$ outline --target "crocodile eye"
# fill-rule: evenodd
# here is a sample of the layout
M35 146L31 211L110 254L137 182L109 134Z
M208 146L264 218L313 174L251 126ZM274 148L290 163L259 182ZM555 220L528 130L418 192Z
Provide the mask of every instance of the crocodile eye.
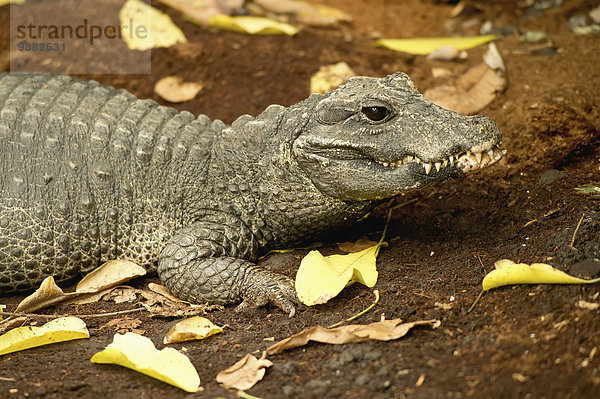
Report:
M388 116L389 112L386 107L380 106L373 106L369 107L364 107L362 108L362 112L369 120L373 121L378 122L383 120Z

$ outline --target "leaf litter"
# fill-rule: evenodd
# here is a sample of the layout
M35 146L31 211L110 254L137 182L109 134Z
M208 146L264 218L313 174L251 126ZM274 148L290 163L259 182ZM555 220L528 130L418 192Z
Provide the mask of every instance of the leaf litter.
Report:
M348 325L332 328L327 328L320 326L315 326L293 335L271 346L267 349L267 353L271 355L286 350L306 345L311 341L332 344L341 344L362 342L372 340L386 341L395 340L403 337L413 328L417 326L426 326L434 329L438 328L442 323L438 320L423 320L405 323L400 319L393 319L391 320L384 320L365 325Z
M17 327L0 336L0 355L6 354L48 344L78 339L89 338L89 332L84 321L76 317L62 317L50 321L40 327L30 326Z
M523 263L518 264L509 259L505 259L495 262L495 269L488 273L484 278L482 284L483 290L489 290L501 286L517 284L591 284L600 282L600 278L590 280L586 280L571 276L547 264L541 263L534 263L530 265Z
M128 332L124 334L116 334L112 343L103 350L95 354L90 361L94 363L106 363L115 364L126 367L192 393L200 391L200 378L195 368L187 356L172 348L168 347L158 351L149 338L134 333Z
M233 365L217 374L216 381L221 384L226 388L231 389L246 390L251 388L264 377L267 368L272 366L272 362L266 358L267 353L263 352L262 357L257 359L253 354L248 354Z
M188 318L177 323L164 338L163 343L165 344L195 340L199 340L204 339L215 334L222 333L224 328L214 325L209 319L198 316Z
M337 255L323 256L319 250L310 251L302 260L297 272L295 280L295 287L298 298L302 303L308 306L325 303L339 294L345 287L357 282L372 288L377 283L378 273L376 267L376 259L383 244L389 222L393 208L389 208L387 220L380 241L368 247L357 252L353 252L343 255Z

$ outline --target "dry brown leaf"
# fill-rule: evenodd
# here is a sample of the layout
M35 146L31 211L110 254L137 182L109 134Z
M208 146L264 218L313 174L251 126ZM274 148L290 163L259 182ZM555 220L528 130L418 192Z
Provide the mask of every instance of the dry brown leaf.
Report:
M50 276L43 280L43 281L38 289L20 302L15 311L16 312L30 313L48 306L61 302L72 294L65 294L56 284L53 277Z
M471 68L463 75L458 78L454 84L445 84L425 91L424 96L429 100L442 107L461 113L471 115L476 113L493 101L497 93L503 91L506 87L506 80L503 75L488 67L484 62Z
M237 10L241 10L243 4L243 0L158 0L162 3L180 12L185 17L202 26L208 26L208 22L211 17L218 14L223 14L230 15Z
M257 359L254 355L248 354L233 365L217 374L216 381L228 389L248 390L263 378L267 368L273 364L270 360L266 359L266 352L264 352L260 359Z
M99 292L91 293L77 293L71 299L66 301L65 304L69 305L72 304L80 305L85 304L94 303L99 301L103 299L103 297L113 291L116 287L112 287L106 289Z
M505 75L505 67L502 59L495 45L492 43L484 56L484 62L471 68L465 73L450 84L444 84L425 91L424 96L431 101L445 108L468 115L475 114L493 101L497 94L505 90L507 85L507 81Z
M164 297L168 300L173 302L186 303L190 303L188 302L180 299L176 297L169 292L164 285L162 285L154 283L148 283L148 288L155 293L156 293Z
M203 87L201 83L195 82L183 82L182 78L178 76L168 76L159 80L155 85L154 89L155 93L165 100L174 103L178 103L187 101L193 99Z
M378 244L378 242L372 241L365 237L363 237L354 242L348 242L338 243L338 248L342 251L350 253L355 252L359 252L373 246Z
M122 318L113 319L109 321L105 324L100 327L100 331L106 328L113 328L116 333L122 334L126 332L131 332L142 335L146 331L136 328L141 325L142 321L136 318L134 319L126 316Z
M269 347L266 352L270 355L285 350L305 345L310 341L333 344L356 343L371 340L378 340L385 341L394 340L402 337L415 326L420 326L424 325L435 329L441 324L439 320L425 320L407 323L401 323L401 319L393 319L376 322L366 325L348 325L329 329L319 326L315 326L287 338Z
M76 292L98 292L121 284L132 279L146 274L146 270L142 267L133 262L125 260L111 260L106 262L99 267L88 274L77 284Z

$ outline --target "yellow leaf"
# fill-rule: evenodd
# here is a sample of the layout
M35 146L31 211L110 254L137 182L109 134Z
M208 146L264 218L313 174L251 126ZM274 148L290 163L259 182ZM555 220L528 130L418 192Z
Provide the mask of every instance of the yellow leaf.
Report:
M180 388L188 392L198 392L200 384L199 375L188 357L172 348L165 348L160 351L156 349L151 339L129 332L122 335L116 333L113 343L109 344L104 350L95 354L90 361L94 363L107 363L121 365Z
M487 274L484 278L482 284L483 290L487 290L501 286L515 284L588 284L600 282L600 278L592 280L585 280L571 276L547 264L539 263L535 263L530 265L522 263L517 264L510 260L506 259L495 262L496 269Z
M179 42L184 43L187 41L183 33L172 21L169 16L154 8L138 0L127 0L121 9L119 13L121 28L121 36L131 50L146 50L157 47L169 47Z
M340 62L335 64L320 67L317 73L312 76L310 82L310 89L311 93L318 93L322 94L338 87L347 81L351 77L356 75L354 71L350 68L348 64L344 62Z
M75 317L61 317L53 320L40 327L30 326L19 327L9 331L0 337L0 355L14 352L34 347L76 339L89 338L89 333L83 320Z
M425 55L440 47L451 46L459 50L465 50L473 48L499 38L497 35L483 35L481 36L459 37L443 37L423 38L401 39L380 39L375 42L375 46L379 46L402 52L419 55Z
M196 316L184 320L176 324L165 337L163 341L165 344L177 342L182 342L192 340L198 340L203 339L215 334L223 332L223 328L215 325L205 317Z
M312 251L303 259L296 275L295 286L299 300L308 306L325 303L330 299L334 297L345 287L355 282L359 282L369 287L373 287L377 281L378 273L376 269L376 258L380 244L377 244L361 251L344 255L333 255L325 257L317 250Z
M271 35L284 34L292 36L298 33L299 29L291 25L279 22L265 17L243 16L230 16L223 14L219 14L209 18L209 23L211 26L223 29L230 30L237 32L250 34Z
M1 6L9 4L22 4L26 1L24 0L0 0L0 6Z

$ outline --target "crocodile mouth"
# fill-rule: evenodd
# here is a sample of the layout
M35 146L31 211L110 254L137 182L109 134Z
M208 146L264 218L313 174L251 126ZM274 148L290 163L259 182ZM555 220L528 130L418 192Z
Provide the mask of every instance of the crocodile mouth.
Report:
M389 162L373 160L385 168L394 169L404 165L416 164L422 166L426 175L429 175L434 169L437 173L446 168L457 168L464 173L470 173L489 166L499 161L507 151L500 148L501 142L489 149L475 152L469 150L460 152L456 154L435 162L426 162L416 156L410 155L396 161Z
M334 161L343 162L354 161L365 162L377 168L392 172L401 168L405 168L409 167L416 172L422 171L426 175L434 176L445 171L454 171L458 170L464 173L470 173L487 167L497 162L505 155L507 151L501 148L501 142L491 145L487 148L481 149L460 150L454 154L440 160L431 162L427 162L415 155L407 155L399 159L392 161L383 161L375 155L368 155L361 151L351 147L343 146L325 148L320 145L312 145L307 155L321 161L324 164Z

